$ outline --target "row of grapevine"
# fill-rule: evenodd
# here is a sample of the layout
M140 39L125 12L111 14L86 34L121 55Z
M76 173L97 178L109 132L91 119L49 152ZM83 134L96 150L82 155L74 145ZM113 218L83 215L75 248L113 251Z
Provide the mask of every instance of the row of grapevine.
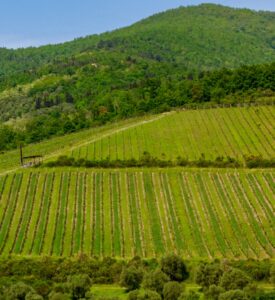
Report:
M98 140L81 148L76 148L71 154L76 158L81 158L102 160L108 157L112 160L121 159L139 158L146 151L159 158L172 159L176 159L178 156L187 157L192 160L198 159L203 152L207 159L214 159L219 156L228 156L237 158L241 160L244 155L261 155L267 158L274 157L275 153L274 140L275 131L271 124L275 123L273 113L274 107L262 107L236 108L220 108L205 110L194 110L186 111L170 114L162 118L146 124L141 125L117 132L107 137Z
M130 257L137 255L148 257L160 256L166 253L174 252L190 258L199 257L212 258L217 257L240 258L265 258L274 256L275 237L274 206L274 173L268 170L264 171L192 170L173 169L163 170L88 171L83 170L75 171L65 170L53 171L45 169L21 172L0 177L0 247L1 255L14 254L68 256L80 253L99 256Z

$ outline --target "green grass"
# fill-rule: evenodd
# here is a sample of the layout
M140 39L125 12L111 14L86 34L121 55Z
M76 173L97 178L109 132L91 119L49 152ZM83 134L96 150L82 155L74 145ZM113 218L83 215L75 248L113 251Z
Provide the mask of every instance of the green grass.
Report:
M274 241L274 225L271 219L274 208L267 190L268 181L262 178L274 178L273 170L217 170L183 169L179 168L167 169L127 170L72 170L65 168L56 170L48 169L25 170L6 176L0 207L1 222L0 227L0 243L3 256L11 253L18 254L66 256L75 255L81 252L100 256L131 257L135 254L145 257L158 257L171 252L175 252L190 258L263 258L273 257ZM269 203L268 209L263 208Z
M116 298L121 299L127 299L127 294L124 288L119 287L121 286L111 285L93 285L92 289L91 290L92 294L95 298L96 299L104 298L105 299L112 298L112 299Z

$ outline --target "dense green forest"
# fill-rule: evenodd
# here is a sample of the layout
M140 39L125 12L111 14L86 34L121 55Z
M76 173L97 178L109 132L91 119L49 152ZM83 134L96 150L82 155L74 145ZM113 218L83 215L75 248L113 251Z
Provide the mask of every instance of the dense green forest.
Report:
M63 44L15 50L0 49L0 125L0 151L15 148L19 142L28 143L37 142L55 135L61 135L112 121L149 113L157 113L167 111L173 108L192 104L199 105L205 103L237 103L245 101L251 102L264 100L272 102L275 90L275 43L275 14L268 12L258 12L242 9L234 9L216 5L205 4L200 6L174 9L153 16L129 27L111 32L78 39Z
M134 78L134 72L129 73L116 67L113 72L108 72L104 69L95 73L94 67L85 66L75 75L66 79L56 76L52 76L44 78L34 84L29 89L0 99L0 117L4 123L12 118L19 118L19 121L0 126L0 150L7 150L16 147L19 142L28 143L38 142L56 135L62 135L115 120L150 113L158 113L186 105L219 104L233 104L245 101L252 102L257 101L261 98L270 102L274 100L275 86L275 63L267 65L245 66L235 70L223 69L218 71L204 72L197 75L189 73L185 75L177 74L164 76L156 72L154 75ZM116 86L111 85L117 82Z
M260 285L271 286L274 281L275 270L273 262L268 260L262 261L251 260L241 261L221 261L217 260L206 262L185 261L177 255L170 255L159 259L143 260L139 257L135 257L129 261L110 258L101 259L88 257L84 255L80 255L74 259L62 258L19 258L1 259L0 270L0 299L7 300L21 299L36 300L48 299L52 300L87 299L108 299L113 300L118 299L141 300L145 299L160 300L172 300L176 299L189 300L207 299L212 300L269 300L274 299L274 289L262 289ZM115 295L111 297L97 298L93 293L92 286L96 284L120 284L123 288L121 298Z

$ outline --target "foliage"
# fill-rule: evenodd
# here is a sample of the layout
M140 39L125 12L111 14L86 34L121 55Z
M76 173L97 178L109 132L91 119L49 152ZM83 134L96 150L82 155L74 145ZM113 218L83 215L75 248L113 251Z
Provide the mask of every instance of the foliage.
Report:
M132 291L138 289L139 289L140 286L143 278L143 271L139 268L133 267L135 266L129 266L131 267L124 268L123 272L121 274L121 282L120 282L122 286L127 288L127 291Z
M169 275L170 280L175 281L181 282L187 279L189 276L186 266L182 258L174 254L162 258L161 263L161 269L168 277Z
M72 167L99 168L115 168L146 167L159 167L163 168L179 166L184 167L196 167L205 168L209 167L224 168L239 168L243 165L240 162L233 158L228 157L225 159L219 157L213 161L207 160L205 158L194 161L184 160L178 157L176 161L160 159L156 157L151 156L148 152L138 160L133 158L126 160L110 160L109 158L101 160L89 160L82 158L77 160L73 157L61 156L55 161L50 161L41 165L48 168L69 166ZM264 160L268 162L271 160ZM270 166L265 166L268 168Z
M219 285L220 280L223 274L223 271L221 267L220 263L216 262L212 263L202 263L199 267L196 274L196 282L204 288L210 288L210 286L215 285L215 286Z
M169 280L169 278L165 273L160 270L162 269L157 269L155 270L150 272L146 274L145 274L143 282L143 287L146 289L152 290L157 292L158 294L162 295L164 286Z
M163 292L163 299L166 300L177 300L180 296L183 291L183 286L179 283L176 281L170 281L164 285Z
M19 282L15 284L10 286L6 291L5 294L6 299L9 300L21 300L26 298L29 294L33 294L34 292L34 290L29 286L22 282Z
M69 277L67 283L68 281L68 285L71 292L72 298L73 300L78 299L84 298L87 291L88 292L90 289L92 284L91 280L89 276L85 274L82 274L78 275L74 275Z
M239 269L231 268L231 269L225 272L224 273L222 276L220 281L220 285L226 290L233 290L242 289L246 287L250 282L251 284L251 279L247 274L240 270Z
M221 294L219 298L219 300L249 300L244 291L237 289L235 290L230 290L226 292Z
M219 300L219 296L226 291L221 287L214 284L213 284L209 286L208 290L206 290L205 295L208 298L206 299L213 300Z

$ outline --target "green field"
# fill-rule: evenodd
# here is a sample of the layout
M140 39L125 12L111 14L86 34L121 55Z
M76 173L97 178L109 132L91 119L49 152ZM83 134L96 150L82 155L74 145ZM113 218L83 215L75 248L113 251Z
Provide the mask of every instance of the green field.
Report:
M22 171L0 177L0 255L18 254L25 255L41 255L70 256L81 252L102 257L109 256L129 258L138 255L145 257L158 257L166 253L175 252L187 258L213 258L217 257L238 258L262 258L273 257L275 240L274 231L274 172L269 170L243 171L183 169L178 168L162 170L153 169L143 170L122 170L95 171L62 169L56 170L37 170Z
M113 134L102 138L92 143L74 149L66 155L72 155L76 158L83 158L93 160L100 160L109 157L111 160L122 159L140 158L145 151L159 158L175 160L179 156L193 160L198 160L203 153L206 159L213 160L219 156L232 157L242 160L244 155L260 155L266 158L275 157L275 152L274 137L275 133L274 128L274 115L275 111L274 107L268 106L264 107L230 108L223 108L199 110L189 110L171 113L153 122L147 123L116 132Z
M179 156L193 160L200 158L202 152L207 159L214 159L219 156L229 156L242 160L243 155L261 155L266 158L273 158L275 154L274 138L275 134L274 125L275 108L271 106L261 106L259 107L235 108L222 108L199 110L188 110L153 116L122 121L116 124L112 124L52 139L48 141L27 146L24 150L24 155L42 154L46 160L56 159L60 155L72 155L76 158L96 159L98 160L107 158L114 159L121 159L140 158L146 150L152 155L165 159L175 159ZM18 167L20 162L19 151L15 150L0 154L0 173Z

